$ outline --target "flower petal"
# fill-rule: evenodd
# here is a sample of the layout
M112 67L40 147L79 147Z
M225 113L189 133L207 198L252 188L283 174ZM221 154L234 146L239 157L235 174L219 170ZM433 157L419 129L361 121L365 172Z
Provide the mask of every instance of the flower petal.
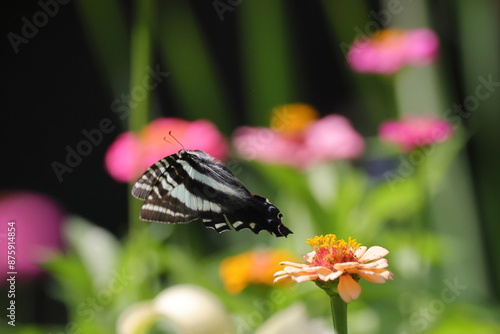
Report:
M290 276L288 275L279 275L281 276L276 276L273 282L275 283L285 278L290 278ZM278 274L277 272L275 275Z
M356 158L364 152L364 141L362 136L354 130L348 119L342 116L330 114L324 117L310 125L305 134L305 144L309 153L309 159L315 162L319 162L331 160L346 159Z
M374 247L370 247L359 259L359 262L364 263L382 258L390 252L386 249L382 247L378 246L372 246Z
M291 273L295 272L302 271L305 269L307 269L307 267L301 267L289 266L285 266L283 269L283 271L287 273Z
M359 259L360 258L362 257L365 252L366 252L367 248L366 246L360 246L356 251L354 254L355 257Z
M363 278L368 281L372 283L376 283L378 284L385 283L386 280L391 279L392 281L393 273L388 270L384 269L374 269L372 270L362 270L358 271L358 274Z
M349 275L343 275L339 277L338 291L342 299L347 303L351 302L350 301L358 298L361 292L361 286Z
M321 280L328 281L334 280L341 276L344 272L340 271L335 271L337 272L333 272L323 277L325 278ZM318 277L321 279L321 276Z
M284 271L279 271L275 273L274 274L273 276L275 277L282 276L288 276L288 273Z
M388 265L388 261L384 258L377 260L372 262L360 264L356 267L359 269L377 269L386 268Z
M308 253L302 255L302 256L306 262L311 263L314 259L315 255L316 257L316 253L317 252L313 251Z
M105 165L108 172L114 179L120 182L129 182L137 178L145 166L142 165L143 158L141 144L134 132L127 132L119 135L107 150L105 157Z
M404 152L408 152L416 147L433 144L445 141L451 137L453 133L453 127L444 120L431 116L408 116L404 118L396 121L387 121L382 124L379 129L379 137L385 142L395 144Z
M333 265L334 269L344 271L349 271L350 269L354 269L358 266L361 265L357 262L345 262L343 263L337 263Z
M291 278L295 281L299 283L306 281L316 280L318 277L318 275L300 275L302 276L293 277Z
M279 263L281 264L279 265L288 265L297 267L301 268L309 266L306 264L293 262L291 261L283 261Z
M335 272L327 268L323 268L321 269L316 271L319 279L323 280L321 281L326 281L335 279L343 273L341 272Z

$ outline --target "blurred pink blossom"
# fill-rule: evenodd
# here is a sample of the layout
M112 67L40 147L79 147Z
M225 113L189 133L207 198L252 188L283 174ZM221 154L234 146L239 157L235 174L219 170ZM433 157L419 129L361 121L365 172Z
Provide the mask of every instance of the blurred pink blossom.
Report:
M63 245L61 231L64 217L64 213L60 206L50 198L40 194L28 192L4 193L0 198L0 251L2 255L2 261L0 261L0 279L2 284L6 284L7 272L17 272L16 278L20 281L25 281L34 279L40 276L43 272L39 265L50 256L50 254L61 249ZM10 253L15 259L14 268L8 268L8 250L9 242L13 242L15 253Z
M355 158L362 154L364 147L364 140L352 127L350 123L345 117L338 115L329 115L307 124L301 132L291 136L279 131L268 128L258 128L245 126L237 129L234 134L234 145L239 155L244 158L274 164L281 164L303 169L324 161Z
M408 152L419 146L429 145L445 141L451 137L453 132L452 126L445 121L434 116L411 116L395 121L387 121L382 124L379 129L379 135L382 141L395 144L404 152Z
M206 120L188 121L177 118L158 118L147 125L139 133L129 132L120 134L107 150L105 158L105 165L110 175L116 180L122 182L129 182L134 180L152 164L164 157L179 151L182 147L169 135L169 131L181 143L186 150L202 150L220 160L224 160L227 155L227 142L214 124ZM165 142L164 137L171 142Z
M406 65L424 66L432 63L438 58L439 41L437 35L430 29L401 30L391 29L387 29L378 31L372 38L359 38L355 40L350 49L347 56L350 65L356 72L386 74L391 74L397 71Z

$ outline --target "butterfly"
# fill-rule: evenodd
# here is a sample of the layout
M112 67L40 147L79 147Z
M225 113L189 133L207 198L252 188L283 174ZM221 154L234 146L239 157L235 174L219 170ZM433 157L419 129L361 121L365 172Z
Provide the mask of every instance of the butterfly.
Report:
M257 235L263 229L279 237L294 233L282 223L282 215L278 209L265 198L251 193L243 185L226 166L216 159L203 151L182 149L177 153L167 156L149 167L134 185L131 192L134 197L145 201L141 208L140 219L146 221L175 224L180 223L187 223L197 220L203 223L207 227L215 230L220 233L230 229L229 224L237 231L248 228Z

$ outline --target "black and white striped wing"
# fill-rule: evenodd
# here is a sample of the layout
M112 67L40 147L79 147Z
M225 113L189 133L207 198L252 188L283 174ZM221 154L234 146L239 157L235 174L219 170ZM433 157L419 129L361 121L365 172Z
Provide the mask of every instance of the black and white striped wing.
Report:
M165 157L154 164L141 176L132 189L132 195L146 202L142 206L140 219L147 221L167 223L187 223L197 219L207 227L214 229L220 233L229 229L229 223L237 230L248 228L255 233L266 230L278 236L285 236L292 232L282 224L280 211L266 199L256 195L252 195L226 167L205 152L181 150L176 154Z

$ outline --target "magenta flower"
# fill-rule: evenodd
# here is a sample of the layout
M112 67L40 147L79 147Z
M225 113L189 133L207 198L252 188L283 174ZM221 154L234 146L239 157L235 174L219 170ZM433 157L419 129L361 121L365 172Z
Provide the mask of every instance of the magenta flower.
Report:
M385 142L395 144L404 152L408 152L419 146L424 146L445 141L451 137L453 132L452 126L450 124L443 120L433 116L411 116L400 120L394 121L387 121L382 124L379 129L379 137Z
M274 128L258 128L245 126L237 129L234 134L234 145L239 155L247 160L256 160L266 163L286 165L301 169L329 160L348 159L355 158L362 154L364 147L363 139L352 127L347 119L339 115L329 115L317 120L311 120L308 115L304 119L305 124L301 128L297 125L303 116L299 116L296 108L303 108L303 105L290 105L285 113L290 118L290 122L283 122Z
M206 120L199 120L191 122L176 118L160 118L153 121L143 128L140 133L128 132L120 134L106 152L105 165L110 175L116 180L122 182L129 182L134 180L151 165L160 159L176 152L181 148L174 139L169 136L169 131L183 145L186 150L202 150L220 160L224 160L227 155L227 142L214 124ZM171 142L165 142L164 137Z
M399 70L405 65L424 66L432 63L437 59L438 55L439 41L437 36L431 29L418 29L405 31L393 29L387 29L378 31L372 38L359 38L355 40L348 53L347 58L350 65L355 71L365 73L391 74Z
M27 281L39 277L43 272L40 266L52 253L62 249L62 235L61 231L64 217L64 213L60 206L51 199L41 194L26 192L3 194L0 198L0 251L2 255L2 261L0 261L0 279L3 284L7 283L8 272L17 272L16 278L20 281ZM9 267L8 254L16 258L13 267ZM14 253L8 253L8 251L14 251Z

